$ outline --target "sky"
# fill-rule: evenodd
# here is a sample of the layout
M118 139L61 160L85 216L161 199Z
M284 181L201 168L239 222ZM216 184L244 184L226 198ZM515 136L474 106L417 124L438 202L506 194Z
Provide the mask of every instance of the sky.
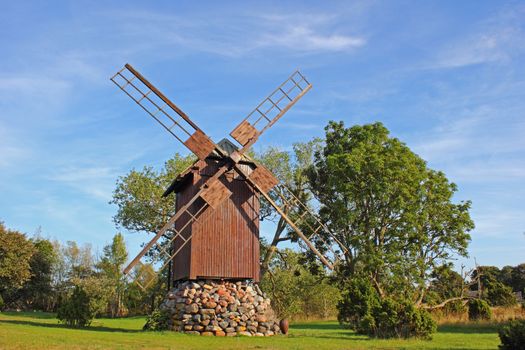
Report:
M268 94L297 68L314 84L312 90L256 143L256 150L272 145L290 150L291 144L322 136L329 120L342 120L348 126L379 121L427 162L430 168L444 171L448 178L459 186L454 201L472 200L471 216L475 222L468 258L456 263L504 266L525 263L525 1L277 1L199 2L171 1L41 2L0 0L0 219L10 228L62 241L72 240L91 244L99 252L119 230L123 232L132 255L148 237L120 230L112 223L117 208L109 203L117 178L146 165L158 168L175 153L188 151L143 112L108 79L126 63L130 63L182 109L217 143Z

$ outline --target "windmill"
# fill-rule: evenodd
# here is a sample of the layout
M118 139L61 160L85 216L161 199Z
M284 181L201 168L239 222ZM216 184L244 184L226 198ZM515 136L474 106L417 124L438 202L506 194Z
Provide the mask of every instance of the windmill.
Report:
M295 72L279 86L236 126L230 134L239 146L226 139L216 144L178 107L130 65L126 65L110 79L173 136L190 150L199 159L178 177L164 194L177 193L176 212L143 248L124 270L124 274L129 274L151 249L157 249L163 256L161 270L169 266L174 281L185 279L190 280L202 278L228 280L249 279L259 281L259 251L258 232L259 198L263 198L279 213L301 241L303 247L309 249L328 269L333 269L339 253L333 246L337 241L322 221L265 167L248 157L246 151L295 104L313 87L299 71ZM294 209L293 219L276 203ZM315 245L316 240L328 248L324 255ZM169 237L170 244L159 244L162 236Z

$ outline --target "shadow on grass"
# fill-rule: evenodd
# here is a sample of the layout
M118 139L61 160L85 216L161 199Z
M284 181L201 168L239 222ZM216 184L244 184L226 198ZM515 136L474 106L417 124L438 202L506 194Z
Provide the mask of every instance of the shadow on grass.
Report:
M30 326L50 328L57 328L79 330L93 331L104 332L118 332L131 333L135 333L144 332L141 330L133 330L121 328L108 327L100 326L86 327L80 328L70 327L66 325L58 323L45 323L29 321L21 320L0 320L0 324L4 323L7 324L13 324Z
M477 334L497 333L499 326L494 324L478 324L472 323L474 324L445 324L438 326L438 333L453 333L472 334L479 333Z
M345 330L339 324L335 323L300 323L296 324L291 324L290 327L291 329L304 330L341 330L339 331Z
M47 312L25 312L13 311L5 312L5 311L0 313L0 315L12 316L24 318L41 319L56 319L56 314Z

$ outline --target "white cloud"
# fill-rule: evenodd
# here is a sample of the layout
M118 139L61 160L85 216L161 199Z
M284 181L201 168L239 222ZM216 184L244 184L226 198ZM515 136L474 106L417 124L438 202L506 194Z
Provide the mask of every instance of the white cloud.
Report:
M113 21L120 24L120 30L129 29L136 35L134 42L145 42L136 38L147 36L150 47L177 46L177 53L183 52L182 48L230 57L240 57L263 50L274 49L285 49L292 53L301 53L346 52L360 47L366 44L365 37L337 32L335 29L342 19L336 15L329 15L319 14L315 16L307 14L281 15L269 14L257 15L242 13L234 17L216 16L212 18L194 18L190 22L181 16L152 12L142 12L138 13L129 11L124 13L110 14ZM136 20L140 18L140 28L128 28L130 19Z
M492 18L478 25L476 32L462 36L445 46L438 49L437 55L427 68L456 68L479 64L508 61L514 56L525 49L525 43L523 39L525 35L522 24L525 17L525 7L519 6L512 9L507 9L497 14Z
M114 181L120 174L116 169L108 167L99 167L101 166L88 167L70 166L65 168L60 169L55 173L49 176L49 180L60 182L84 193L96 199L107 201L111 199L112 190L114 186Z
M356 36L344 35L328 33L321 33L318 29L306 26L307 25L291 26L284 24L285 28L283 28L283 33L276 33L266 34L261 37L257 43L257 47L270 47L274 46L287 48L293 51L305 52L340 51L346 51L363 46L367 42L364 38Z

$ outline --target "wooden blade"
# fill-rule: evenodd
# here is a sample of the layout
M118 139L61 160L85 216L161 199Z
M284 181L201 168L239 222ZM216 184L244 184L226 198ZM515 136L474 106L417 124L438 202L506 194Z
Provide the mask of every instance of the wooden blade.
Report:
M296 71L266 98L249 114L240 123L230 134L239 143L244 147L240 151L241 154L253 145L262 134L278 120L303 96L313 87L300 72Z
M204 160L217 146L211 140L187 115L152 84L130 65L126 64L123 69L116 73L111 79L116 85L132 99L169 132L173 136L191 150L200 159Z
M229 170L230 166L226 164L219 168L218 171L203 184L195 195L169 219L163 227L159 231L143 248L140 252L128 265L123 271L124 274L128 274L134 266L138 264L144 255L154 247L158 243L159 239L169 231L174 231L175 234L171 241L179 237L183 237L183 232L189 224L197 221L199 217L198 215L208 206L208 202L204 200L200 208L192 210L192 205L200 198L205 199L206 195L209 190L209 184L214 184L225 172ZM190 220L188 220L184 227L177 230L173 229L177 220L185 214L190 216ZM171 260L180 250L180 249L174 254L164 253L169 255ZM191 239L191 235L189 238L185 237L184 245ZM217 206L217 199L213 197L213 204ZM228 197L221 194L223 200Z
M264 198L268 201L283 218L287 223L291 227L307 246L307 247L311 249L316 256L320 259L322 263L330 269L333 270L334 266L324 255L320 253L313 243L309 239L319 232L318 231L307 237L303 231L299 228L297 224L298 222L291 219L284 211L270 196L264 189L263 184L259 184L259 182L254 180L240 167L235 164L233 166L238 173L245 177L247 182L256 190L262 194ZM307 212L315 216L311 211ZM322 224L318 219L318 221L322 226ZM290 206L293 203L289 203ZM304 204L302 205L307 208Z

